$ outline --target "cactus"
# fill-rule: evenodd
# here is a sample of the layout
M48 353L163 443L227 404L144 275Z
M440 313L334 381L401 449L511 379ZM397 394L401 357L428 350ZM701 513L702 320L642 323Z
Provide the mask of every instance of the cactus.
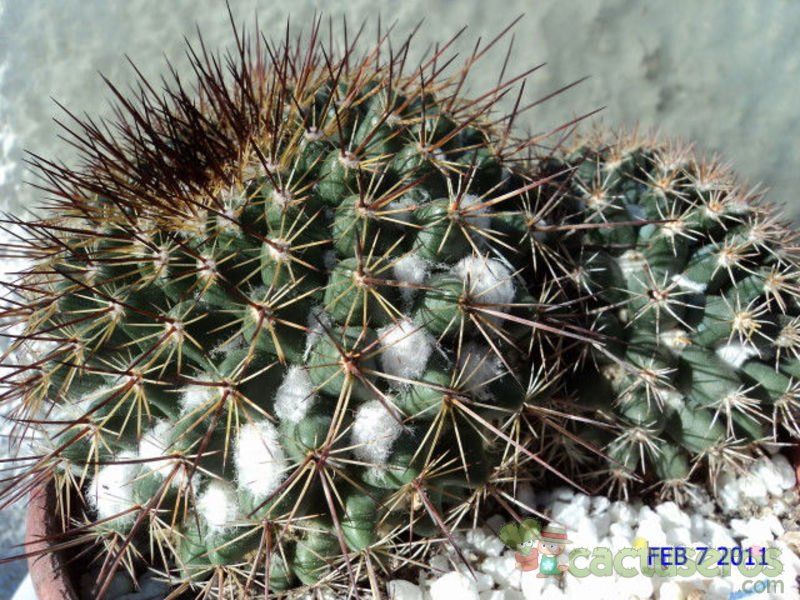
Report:
M608 461L603 477L625 494L636 481L655 486L664 494L682 496L703 473L714 479L721 469L736 468L764 443L798 436L800 323L800 280L795 235L756 189L744 189L726 166L715 160L702 160L687 146L624 133L610 139L602 135L584 138L547 168L573 167L571 176L559 179L555 194L563 198L550 218L563 220L563 233L546 242L572 260L562 264L562 277L573 283L573 311L586 319L596 335L586 347L589 359L577 376L581 404L614 430L589 434L605 449Z
M307 47L261 45L237 34L237 52L223 57L192 49L198 97L176 78L164 96L143 83L136 104L121 97L114 124L82 120L71 131L84 159L80 169L34 158L50 202L43 217L13 224L22 233L10 249L32 261L3 317L23 330L13 347L39 342L47 349L14 371L6 398L22 402L15 416L38 430L36 459L17 476L14 491L53 477L65 520L79 523L67 538L104 547L103 570L96 593L103 596L116 567L136 572L144 562L159 570L178 588L238 598L302 587L360 585L380 570L395 569L429 537L450 537L450 528L502 487L516 485L518 463L544 463L525 443L562 417L549 411L540 423L536 407L558 384L560 335L546 318L549 273L534 269L519 234L540 182L526 175L522 161L533 142L508 135L514 115L498 118L492 106L515 80L474 101L457 95L483 47L451 78L439 75L449 58L440 51L411 71L384 40L362 57L321 44L318 24Z

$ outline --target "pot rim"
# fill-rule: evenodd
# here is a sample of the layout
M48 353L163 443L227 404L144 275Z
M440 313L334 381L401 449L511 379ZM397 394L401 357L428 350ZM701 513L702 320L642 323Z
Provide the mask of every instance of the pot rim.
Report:
M28 555L28 570L38 600L79 600L71 579L67 576L61 553L45 551L49 545L48 536L52 531L56 515L54 487L49 482L37 485L31 492L26 519L25 548Z

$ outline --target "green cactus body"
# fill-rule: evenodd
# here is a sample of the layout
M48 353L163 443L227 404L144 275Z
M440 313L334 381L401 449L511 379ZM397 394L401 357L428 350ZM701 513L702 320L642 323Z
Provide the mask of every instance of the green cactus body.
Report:
M800 436L796 416L799 404L796 331L800 277L792 242L795 236L755 194L742 189L722 166L697 159L688 148L623 136L610 142L589 139L551 165L554 169L575 168L567 183L566 220L584 227L559 239L574 260L572 275L596 333L604 340L602 353L594 348L582 379L582 400L620 430L604 439L610 457L632 471L620 477L640 476L645 482L658 481L669 491L678 493L702 464L713 473L745 459L761 442L783 435Z
M556 387L559 340L534 328L534 295L542 280L520 247L534 185L513 155L527 144L509 141L504 128L492 124L490 99L472 103L455 96L461 79L428 80L367 55L358 69L342 58L330 71L330 56L313 46L305 60L286 50L285 63L247 58L233 67L239 74L223 85L206 62L196 57L204 98L198 103L181 89L168 101L146 95L142 111L122 109L119 140L85 127L89 170L77 172L41 163L47 179L64 183L50 217L28 225L33 266L21 319L28 337L47 336L55 349L17 389L31 415L51 412L47 456L35 471L82 475L63 487L86 498L85 530L147 540L130 551L136 562L149 551L178 582L224 596L269 563L257 584L278 591L347 576L351 562L401 551L409 536L441 535L451 513L512 477L493 480L502 460L514 465L524 433L513 425L537 395L527 390L532 371L542 369ZM99 147L116 148L113 169ZM52 246L43 248L39 230L50 231ZM144 113L154 128L138 127Z

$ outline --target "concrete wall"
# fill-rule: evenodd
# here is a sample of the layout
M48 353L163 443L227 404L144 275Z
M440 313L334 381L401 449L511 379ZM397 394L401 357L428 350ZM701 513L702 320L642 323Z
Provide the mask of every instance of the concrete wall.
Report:
M418 40L418 48L447 37L463 25L470 25L459 47L466 52L478 36L491 36L518 15L526 15L515 29L514 69L545 61L548 65L532 77L527 90L540 95L588 74L591 79L526 116L524 123L538 130L600 106L606 106L601 118L608 123L639 123L689 138L730 158L745 178L773 187L773 197L790 204L799 215L800 206L794 192L800 182L800 25L800 2L789 0L499 0L328 0L327 2L230 0L237 19L250 19L257 8L263 27L269 35L280 34L289 15L295 24L307 23L317 9L335 17L346 16L352 24L381 14L385 23L396 18L400 34L424 17ZM213 48L227 42L230 31L223 0L8 0L0 24L0 62L6 65L0 85L0 121L16 135L10 158L19 159L22 146L49 155L58 144L51 117L58 113L51 96L79 111L104 112L108 95L96 72L101 71L119 84L130 80L131 70L122 55L128 53L149 77L162 72L163 55L184 66L182 36L192 37L197 23ZM474 84L476 89L493 83L502 52L497 52L486 62ZM20 181L18 168L10 183Z

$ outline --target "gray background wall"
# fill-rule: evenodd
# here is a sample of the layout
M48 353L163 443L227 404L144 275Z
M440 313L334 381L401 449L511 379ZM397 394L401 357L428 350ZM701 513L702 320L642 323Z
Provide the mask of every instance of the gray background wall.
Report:
M773 189L772 197L793 205L792 210L800 211L794 192L800 181L800 4L794 0L374 0L284 1L230 0L237 19L251 18L257 8L263 27L269 35L280 34L289 15L296 24L307 23L316 9L335 17L346 16L352 23L381 14L385 22L397 18L399 33L425 17L418 39L419 48L448 36L464 25L470 26L459 47L466 51L478 36L490 37L520 13L527 15L516 28L515 68L546 61L548 65L531 79L529 91L542 94L588 74L592 79L528 115L524 123L538 129L605 104L602 119L610 123L640 123L698 141L703 147L724 153L749 180L760 180ZM11 129L16 139L9 158L19 159L22 147L51 155L58 145L51 118L57 112L51 96L73 108L94 113L107 111L107 96L97 70L119 83L129 81L132 72L122 56L126 53L151 77L163 69L162 54L184 66L183 35L194 36L195 23L201 27L211 47L226 43L230 30L223 0L7 0L0 22L0 64L6 64L0 85L0 123ZM475 86L488 85L496 78L497 52L494 65L485 64ZM6 186L18 183L21 169L16 169ZM13 203L14 196L5 191L1 197Z
M479 35L487 39L523 12L527 16L516 27L512 72L544 61L549 64L532 77L528 87L531 96L542 95L588 74L592 78L527 115L521 124L539 131L601 106L607 106L601 117L606 123L640 124L697 141L702 148L723 153L748 180L765 182L773 198L787 204L794 217L800 216L800 202L796 194L800 180L800 4L793 0L416 0L280 1L230 0L236 18L250 20L257 8L262 27L269 36L281 34L289 15L295 24L307 23L317 9L335 17L346 16L352 24L381 14L385 23L396 18L400 34L424 17L417 43L420 48L451 35L464 24L470 26L458 47L466 53ZM70 158L70 154L57 139L52 117L60 114L50 97L57 99L77 112L108 114L108 94L96 72L101 71L120 85L131 80L132 73L123 56L127 53L150 78L163 72L164 56L185 67L182 36L194 37L197 23L211 48L228 43L230 31L225 5L221 0L8 0L0 3L0 206L18 211L36 201L35 192L19 185L26 176L21 160L23 149ZM19 537L20 510L0 514L0 547ZM472 88L475 93L495 82L502 52L497 52L479 71ZM0 598L7 597L10 584L19 577L22 566L0 566Z

